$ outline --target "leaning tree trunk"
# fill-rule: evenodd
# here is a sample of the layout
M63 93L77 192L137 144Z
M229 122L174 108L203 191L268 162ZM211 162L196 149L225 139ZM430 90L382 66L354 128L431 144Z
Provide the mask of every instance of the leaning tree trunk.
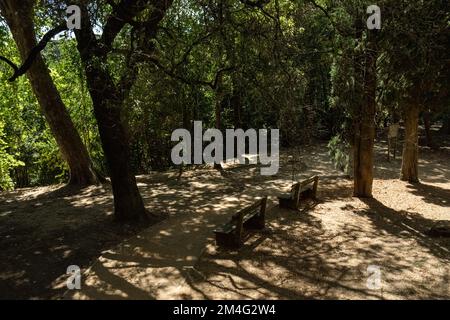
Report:
M353 148L354 178L354 196L359 197L372 197L373 171L373 152L375 132L376 91L376 68L377 52L373 42L370 38L371 33L369 33L369 40L364 57L365 70L363 78L363 86L364 98L359 113L355 115L354 128L355 131Z
M112 186L114 198L114 213L117 220L122 221L138 220L141 218L146 219L146 213L142 198L137 187L136 180L130 164L130 156L129 139L122 121L123 105L123 101L120 96L115 87L111 76L101 68L101 64L105 64L107 61L95 61L82 53L82 58L85 69L89 91L93 102L95 116L97 121L103 148L108 165Z
M89 84L90 91L94 106L94 110L98 124L102 144L108 164L114 197L114 211L116 219L120 221L126 221L144 219L146 218L146 213L142 198L137 187L137 183L130 164L130 152L128 135L121 121L121 112L123 109L123 101L108 99L104 97L113 97L117 95L112 86L112 79L102 81L92 75L86 67L86 72Z
M86 75L87 85L93 104L94 112L98 126L101 140L109 170L114 198L114 214L117 221L129 221L146 220L147 216L143 201L138 189L135 177L130 164L130 155L129 138L123 122L124 104L124 95L114 82L108 66L108 51L102 50L98 44L96 36L92 31L87 10L83 8L82 29L75 31L77 46ZM126 70L130 72L134 70Z
M405 139L402 158L401 180L408 181L414 183L419 182L418 175L418 127L420 108L417 104L413 104L404 111L405 115Z
M98 183L99 180L94 170L86 148L83 143L74 125L57 89L54 84L47 67L41 55L39 53L27 73L33 90L52 133L57 143L63 159L67 162L70 172L70 177L69 184L84 186ZM7 23L13 35L23 61L27 58L29 53L36 45L36 36L34 31L33 14L33 1L2 0L0 3L1 12Z

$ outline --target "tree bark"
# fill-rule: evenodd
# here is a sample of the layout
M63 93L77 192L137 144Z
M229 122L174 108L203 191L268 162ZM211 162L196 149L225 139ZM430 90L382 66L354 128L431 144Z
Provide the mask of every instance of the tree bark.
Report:
M81 139L60 96L60 95L51 78L49 70L40 54L38 54L27 74L33 90L52 133L57 143L63 159L67 162L70 172L69 184L83 186L99 183L99 178L93 168L88 152ZM25 60L32 48L36 46L36 37L34 29L33 16L33 9L34 1L28 1L4 0L0 2L0 7L2 15L5 19L12 33L14 39L18 47L22 60Z
M122 121L123 101L117 91L110 74L101 66L107 64L106 57L99 57L103 59L95 61L96 56L89 54L89 41L87 44L82 38L78 40L81 55L87 78L88 87L93 103L95 116L98 124L100 136L108 165L114 197L114 212L117 220L122 221L138 220L142 218L146 219L146 213L142 198L137 187L136 180L130 165L130 158L129 139Z
M408 108L404 110L405 118L405 139L402 158L401 180L408 181L412 183L416 183L419 182L418 175L418 128L420 108L415 102Z
M365 69L362 74L364 74L363 79L363 89L365 100L362 101L362 105L358 114L355 114L354 129L355 131L353 149L354 173L354 196L359 197L372 197L373 171L373 152L375 132L376 92L376 68L377 52L370 31L369 38L366 50L364 54L364 63Z
M100 136L107 161L111 180L114 197L115 218L120 221L146 219L146 213L144 205L137 186L135 177L130 166L130 158L129 139L122 121L123 102L116 91L113 81L110 75L89 58L82 54L82 58L86 73L89 91L93 102L94 110L98 125ZM106 64L106 59L103 61L98 61L99 64Z
M156 36L159 22L163 19L167 10L172 4L172 0L159 1L123 0L113 5L113 11L104 24L101 37L97 37L94 33L88 8L85 1L76 1L81 10L81 29L75 31L77 46L85 72L89 91L93 102L94 112L96 118L103 147L110 174L114 198L114 210L115 218L120 221L126 221L147 220L147 214L130 163L130 153L129 140L123 120L124 102L138 75L137 58L133 53L138 46L140 51L150 55L154 49L152 41ZM108 55L113 49L114 40L127 23L136 24L134 18L150 7L154 8L145 22L133 27L139 36L132 41L130 51L126 58L126 67L117 85L113 79Z
M112 77L108 61L108 54L111 49L114 38L121 29L122 20L116 17L123 12L118 12L109 20L112 25L106 25L102 40L98 40L93 32L87 7L82 4L82 28L75 31L78 49L86 75L88 89L92 100L101 140L109 170L114 198L114 213L117 221L128 221L147 220L148 218L143 201L138 189L135 177L130 164L130 155L129 138L123 120L125 95L124 91L129 92L136 77L137 69L128 65L122 79L126 79L126 83L116 84ZM145 8L144 3L132 7L134 14L138 14L139 10ZM160 20L163 16L165 11L155 11ZM153 29L145 34L156 34L157 22Z

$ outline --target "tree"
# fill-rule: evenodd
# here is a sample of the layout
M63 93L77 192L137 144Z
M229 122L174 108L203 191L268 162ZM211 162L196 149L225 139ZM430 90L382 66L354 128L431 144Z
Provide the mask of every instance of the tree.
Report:
M419 134L418 129L420 112L424 110L433 109L439 106L448 105L448 89L449 70L448 47L450 32L448 26L449 12L448 1L431 0L417 3L405 1L389 1L384 12L384 19L382 43L383 51L380 72L386 90L382 90L402 109L405 126L405 139L402 156L401 179L410 182L419 182L418 159L419 154L418 141Z
M81 8L81 29L75 30L77 46L84 69L88 88L92 101L102 144L109 169L114 197L115 219L122 221L133 221L148 218L143 202L138 190L135 177L130 164L130 151L127 132L123 117L124 113L124 104L136 80L138 73L138 61L144 56L151 56L154 50L154 45L153 41L157 33L158 25L171 5L171 1L156 1L123 0L116 4L110 1L112 12L108 15L105 6L102 2L81 0L75 3ZM35 60L40 58L40 53L52 37L67 29L67 24L63 23L46 33L41 42L32 49L20 68L14 66L12 62L4 58L15 70L12 80L16 78L36 65ZM123 71L117 80L117 69L112 68L110 57L115 49L114 42L122 31L130 39L128 48L123 51ZM98 38L94 31L93 21L97 22L105 18L102 35ZM61 1L52 1L50 5L60 7L65 3ZM44 90L36 90L41 94L45 94ZM88 7L97 9L90 12Z
M345 135L352 147L353 175L354 183L353 194L357 197L372 197L373 173L373 153L375 133L375 124L376 104L377 82L378 36L377 30L368 30L366 23L366 9L370 3L366 1L341 2L336 13L340 19L339 23L335 22L336 18L325 8L312 0L312 4L328 16L337 33L337 52L335 56L335 68L333 72L333 98L335 106L345 109L350 115L352 122L352 129L350 133Z
M378 54L375 41L375 30L367 31L367 42L363 56L362 69L358 68L360 62L356 60L357 65L356 69L362 75L363 83L363 92L364 96L361 101L361 107L354 116L354 142L353 146L354 172L354 196L361 197L372 197L373 173L373 153L375 133L376 94L377 83L376 70L376 62Z
M112 13L106 18L101 37L97 39L92 23L96 19L90 15L86 1L77 1L81 9L81 19L82 25L80 30L75 30L78 50L85 70L88 88L93 104L103 148L109 168L114 198L114 212L116 219L121 221L147 219L145 207L137 186L135 177L130 164L130 149L126 126L123 122L124 103L136 79L138 72L138 59L140 55L151 55L154 49L153 40L157 33L158 26L171 4L172 0L158 1L121 0L118 4L112 4ZM121 76L117 83L114 80L111 65L108 59L114 48L114 41L121 31L128 32L131 42L123 62L125 66ZM131 25L131 30L126 30L126 24Z
M63 158L67 162L70 172L69 184L83 186L91 184L95 184L99 182L99 178L95 172L88 153L79 135L61 98L59 93L54 84L49 71L40 53L36 51L37 53L28 69L27 75L31 84L33 91L39 102L43 113L56 140ZM33 49L37 47L33 18L35 0L26 0L22 1L8 0L0 0L0 7L1 14L5 19L13 35L23 61L26 61ZM17 67L12 64L13 68L17 71ZM5 61L11 62L5 58L2 59Z
M418 173L418 127L420 110L420 106L416 102L409 105L404 110L405 134L405 139L402 156L401 176L401 180L412 182L419 182Z

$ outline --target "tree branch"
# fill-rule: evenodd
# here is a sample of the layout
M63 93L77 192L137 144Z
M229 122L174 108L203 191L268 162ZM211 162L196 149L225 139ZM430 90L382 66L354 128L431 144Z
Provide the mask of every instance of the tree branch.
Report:
M276 18L265 10L264 7L264 6L270 2L270 0L240 0L241 3L249 7L257 8L258 9L265 15L271 19L277 22L278 22Z
M141 57L146 61L153 63L156 67L167 75L172 78L180 81L185 84L190 85L197 85L206 86L214 90L217 88L218 80L220 75L225 72L234 70L236 68L233 66L231 66L218 69L215 75L214 80L210 81L201 80L197 79L188 79L176 73L174 69L169 69L162 64L155 56L146 54L147 53L141 53Z
M113 43L118 34L127 23L134 26L141 24L134 21L134 18L143 11L148 8L153 8L150 18L146 20L143 24L147 32L155 30L158 24L164 16L166 11L170 6L173 0L121 0L118 4L113 6L113 11L107 20L103 29L103 33L100 41L103 45L105 49L108 53L111 49Z
M133 24L133 30L131 31L130 48L130 53L126 57L126 62L127 68L125 72L122 76L118 84L118 88L124 97L128 95L138 75L138 58L134 55L135 51L140 52L138 51L148 52L150 55L154 50L154 46L148 44L157 37L158 25L165 15L165 12L171 4L172 0L164 0L158 2L153 7L150 16L141 24Z
M342 35L347 36L352 35L351 32L344 30L339 26L337 25L329 13L326 8L325 8L319 4L314 0L308 0L308 2L312 4L315 8L322 12L330 22L333 28L337 31Z
M18 71L18 67L10 60L7 58L3 56L0 56L0 61L4 61L5 62L12 68L13 68L14 72L14 74Z
M34 61L43 49L44 50L49 41L55 36L64 31L68 29L65 23L47 32L35 47L31 51L28 56L20 67L16 66L13 62L6 58L0 56L0 60L4 61L14 69L14 74L7 81L13 82L19 77L25 74L32 65Z

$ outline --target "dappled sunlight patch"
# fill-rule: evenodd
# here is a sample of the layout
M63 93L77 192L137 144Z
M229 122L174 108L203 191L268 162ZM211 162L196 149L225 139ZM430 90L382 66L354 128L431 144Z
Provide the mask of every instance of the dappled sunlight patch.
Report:
M447 263L449 258L445 247L439 248L436 243L428 242L410 225L414 220L413 216L404 217L398 210L398 225L389 226L394 218L386 214L386 207L374 207L369 203L349 196L340 198L338 193L335 200L322 202L305 215L295 214L288 211L276 210L269 215L273 218L268 221L269 233L260 236L264 240L256 240L258 235L251 237L236 255L214 251L206 251L197 269L209 279L195 285L210 295L214 285L208 282L216 278L215 273L225 271L228 277L239 279L245 274L248 282L251 278L254 284L266 280L271 284L264 283L264 288L271 292L263 295L255 289L249 293L243 289L239 290L229 281L222 279L220 289L214 289L215 297L224 297L223 291L228 290L227 298L240 298L245 294L252 298L269 298L274 295L288 299L301 297L354 298L441 298L449 295L448 284L449 267ZM373 291L366 287L368 265L376 265L381 268L383 276L383 290ZM402 194L407 192L406 184L396 181L380 187L377 179L375 193L376 197L393 194L389 186L402 186ZM391 201L391 205L401 206L405 203ZM307 217L318 219L321 223L311 221ZM320 196L328 192L322 189ZM380 229L380 225L385 225L387 229ZM437 254L436 250L441 250L442 254ZM425 209L422 202L421 208Z
M15 191L1 201L0 219L4 228L23 230L22 234L34 234L33 242L40 243L50 237L56 243L47 247L30 245L29 253L37 252L35 259L51 256L54 261L63 261L56 273L49 275L47 285L56 294L64 291L66 261L87 251L92 258L100 257L84 274L85 283L80 293L68 292L65 297L89 299L160 298L206 299L255 298L259 299L348 298L421 298L450 296L444 283L449 283L450 240L425 236L425 230L438 221L449 221L448 182L442 184L442 173L446 177L446 167L437 166L422 185L411 185L397 179L399 161L377 162L378 172L374 184L374 200L352 198L353 182L333 167L323 145L301 151L294 165L285 150L280 156L281 168L276 176L260 176L254 167L225 168L223 173L205 166L188 168L179 176L178 170L154 173L137 177L141 193L148 211L168 213L168 218L125 240L112 227L113 203L110 186L85 188L75 193L64 193L61 186ZM265 230L248 234L240 250L224 250L215 246L213 230L240 209L263 195L269 196ZM302 203L299 211L278 208L276 196L289 190L293 182L309 177L314 174L320 175L317 203ZM369 290L366 285L368 265L380 266L383 278L383 290ZM13 274L6 270L2 274L16 283L31 283L30 268ZM3 241L17 241L9 231L4 234ZM91 248L101 238L112 240L104 245ZM431 169L437 160L421 163ZM81 229L85 243L76 243Z

